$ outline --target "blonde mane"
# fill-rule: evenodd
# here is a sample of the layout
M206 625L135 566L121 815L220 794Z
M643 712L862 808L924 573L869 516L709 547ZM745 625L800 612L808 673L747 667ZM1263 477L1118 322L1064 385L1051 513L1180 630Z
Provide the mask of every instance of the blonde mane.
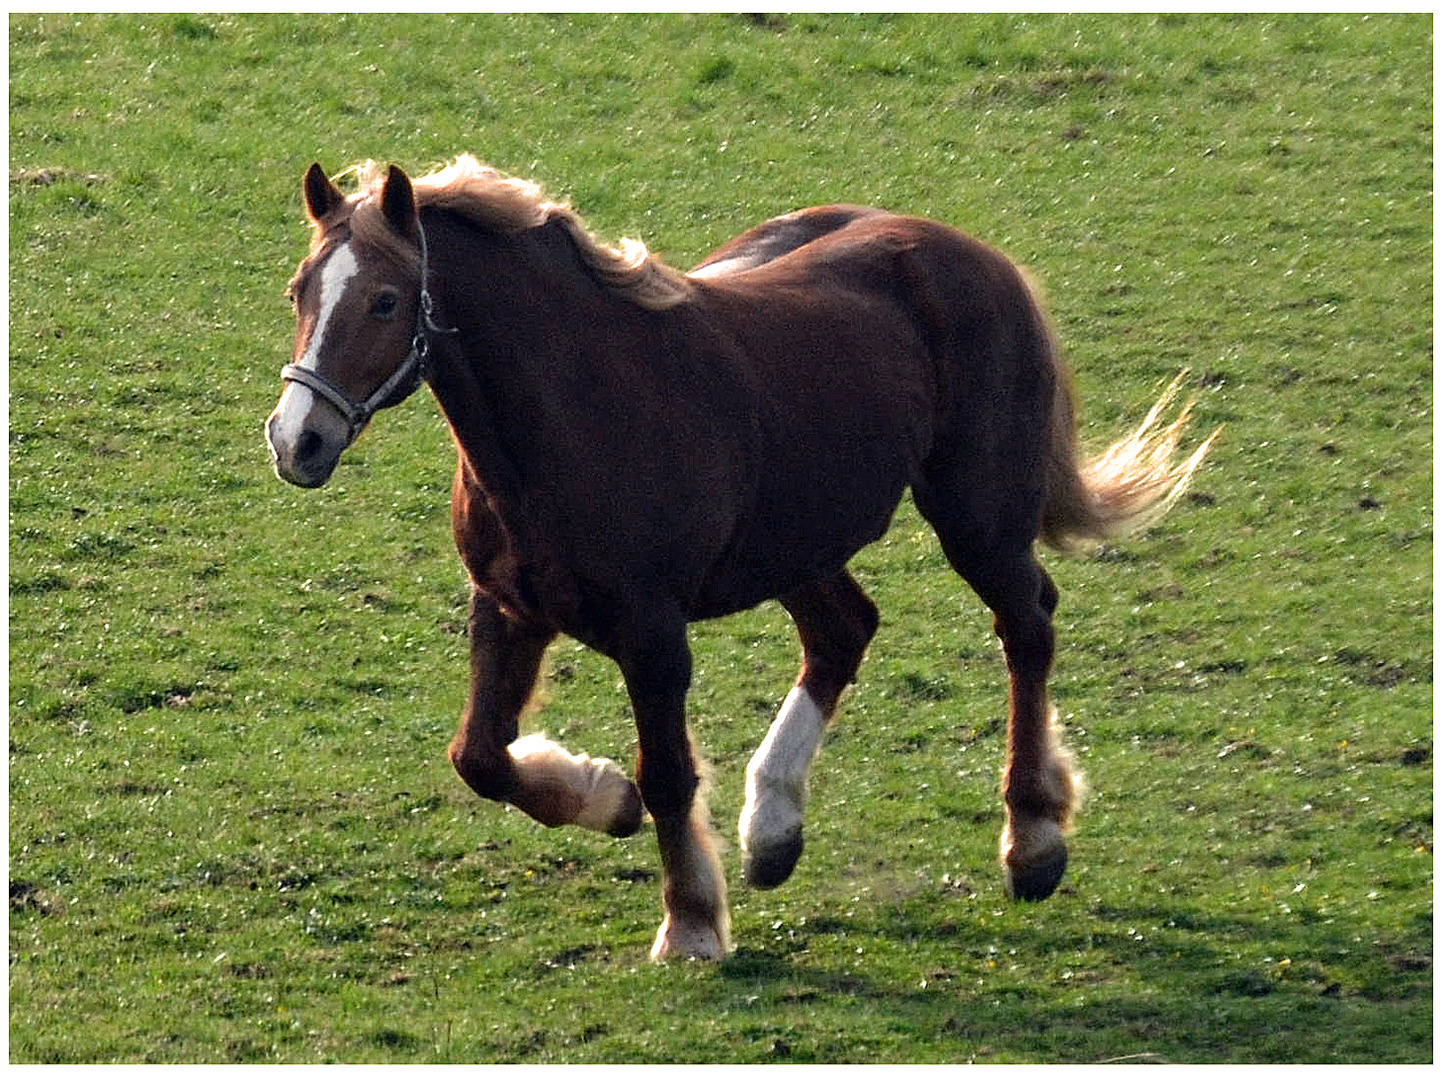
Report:
M587 268L608 290L647 309L662 310L675 306L692 295L692 284L686 276L654 257L640 240L624 239L618 249L596 240L569 205L548 200L535 182L506 176L465 154L448 166L412 181L417 208L441 208L457 213L487 229L509 234L556 221L566 228ZM354 167L360 190L348 200L353 204L352 232L390 250L399 246L386 240L387 229L380 214L380 192L387 170L370 161ZM416 252L395 251L406 263L416 262Z

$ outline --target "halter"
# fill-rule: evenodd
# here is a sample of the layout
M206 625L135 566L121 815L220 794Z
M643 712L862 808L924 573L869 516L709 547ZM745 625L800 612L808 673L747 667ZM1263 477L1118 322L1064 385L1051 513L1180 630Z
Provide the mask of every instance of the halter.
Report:
M433 298L428 287L428 252L425 231L418 219L421 280L417 321L409 353L400 366L366 399L359 403L353 400L332 381L314 371L290 363L281 368L281 378L307 387L325 399L339 412L349 425L348 446L355 439L365 425L378 410L400 404L429 376L430 333L455 334L458 328L443 327L435 323Z

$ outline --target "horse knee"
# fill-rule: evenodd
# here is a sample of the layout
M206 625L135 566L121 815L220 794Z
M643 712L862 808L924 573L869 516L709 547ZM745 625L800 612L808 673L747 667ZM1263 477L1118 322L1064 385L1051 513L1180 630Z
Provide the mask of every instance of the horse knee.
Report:
M513 763L508 753L481 753L463 743L461 739L455 739L449 747L448 754L454 768L462 780L479 796L495 801L506 801L514 785Z

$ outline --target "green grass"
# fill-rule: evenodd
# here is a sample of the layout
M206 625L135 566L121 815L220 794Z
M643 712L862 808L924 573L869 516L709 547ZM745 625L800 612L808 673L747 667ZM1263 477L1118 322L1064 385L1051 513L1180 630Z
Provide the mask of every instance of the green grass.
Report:
M1432 1058L1431 17L939 16L10 17L9 707L10 1055L13 1061L564 1061L1421 1062ZM305 245L298 180L313 158L335 171L368 156L423 170L465 150L572 199L602 236L637 235L681 266L767 215L828 200L867 202L942 218L1009 251L1042 282L1078 376L1085 441L1097 446L1132 423L1176 370L1191 368L1200 432L1227 425L1190 498L1146 536L1081 560L1049 559L1063 594L1055 698L1092 789L1063 891L1043 906L1005 904L994 859L1005 677L986 614L953 578L912 507L855 565L886 621L814 773L808 846L796 878L776 893L732 888L737 953L722 964L651 966L645 957L660 911L654 845L544 828L468 794L442 753L465 690L464 583L446 527L451 441L425 395L382 417L321 492L299 492L273 480L260 434L292 332L282 289ZM694 730L718 769L713 802L731 873L743 767L793 675L797 645L779 608L697 626ZM567 642L549 656L550 700L534 721L574 748L630 758L632 727L616 670Z

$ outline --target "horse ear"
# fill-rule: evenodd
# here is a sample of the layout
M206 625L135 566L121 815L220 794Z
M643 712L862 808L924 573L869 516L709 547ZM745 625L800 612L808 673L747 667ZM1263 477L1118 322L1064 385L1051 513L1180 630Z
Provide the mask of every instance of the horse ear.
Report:
M381 193L381 204L384 216L396 231L406 237L413 237L417 230L416 209L412 184L406 173L395 165L391 165Z
M319 222L345 201L345 196L332 182L318 163L313 163L306 172L303 184L304 201L308 215L315 222Z

